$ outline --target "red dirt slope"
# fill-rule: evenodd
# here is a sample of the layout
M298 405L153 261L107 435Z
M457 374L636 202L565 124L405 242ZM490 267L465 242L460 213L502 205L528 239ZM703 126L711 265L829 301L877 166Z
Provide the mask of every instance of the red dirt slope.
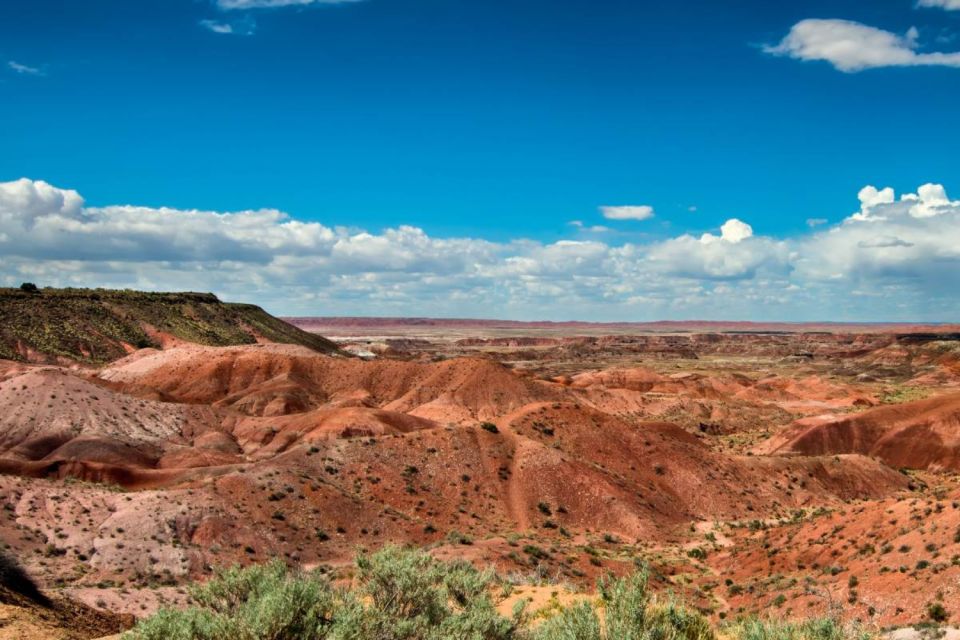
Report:
M102 371L99 377L124 391L185 403L201 403L230 408L250 416L277 416L309 411L330 403L351 403L397 411L445 423L490 419L535 401L560 398L553 386L518 376L502 365L486 359L462 358L427 364L398 361L369 362L322 356L301 347L271 344L225 348L179 348L123 359Z
M794 426L759 446L756 452L763 453L817 455L845 453L858 453L875 457L892 466L918 469L960 471L960 394L949 394L924 400L872 409L859 414L826 420L819 418L800 420Z

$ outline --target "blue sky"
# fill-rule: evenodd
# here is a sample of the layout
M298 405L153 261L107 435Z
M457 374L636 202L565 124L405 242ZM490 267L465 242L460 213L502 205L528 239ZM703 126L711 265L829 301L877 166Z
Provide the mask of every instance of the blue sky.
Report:
M247 283L228 273L228 252L215 264L196 255L171 273L172 239L156 229L147 240L101 224L115 244L142 248L120 262L51 248L60 238L0 259L0 278L12 282L29 275L53 284L108 284L170 289L194 282L197 269L210 276L197 283L226 295L258 300L277 312L471 315L603 319L698 317L866 319L957 319L955 253L904 237L919 230L884 229L880 235L902 241L886 249L937 255L939 268L915 265L902 255L885 255L867 277L861 259L817 280L791 254L862 209L856 195L866 184L910 194L929 182L960 190L960 127L955 126L960 86L960 4L954 0L907 0L810 2L578 0L363 0L335 3L268 0L97 0L79 3L7 0L0 11L0 182L26 178L80 193L84 222L121 204L168 213L162 226L178 227L176 211L282 211L288 220L332 231L335 243L368 236L407 255L408 262L340 265L327 245L311 254L324 277L268 283L279 260L258 254ZM720 271L695 267L704 256L692 255L689 268L650 270L665 245L706 233L724 239L719 227L732 218L749 223L751 235L730 245L780 244L782 256L757 263L722 255ZM425 264L435 243L456 240L490 247L458 276ZM583 251L603 244L605 265L546 278L542 250ZM27 216L17 182L1 221L0 240ZM767 293L718 306L716 289L762 286ZM516 261L535 260L548 303L531 293L530 273L517 274ZM593 298L572 283L576 278L605 278L603 297ZM355 290L335 284L346 276L379 279L380 288ZM420 249L390 236L409 226L428 239ZM956 227L948 196L936 220L948 231ZM62 235L70 218L60 209L46 224ZM685 292L679 305L659 288L669 281ZM844 307L810 308L811 301L845 301ZM788 300L775 297L791 286L801 290ZM434 276L445 281L423 291L424 282ZM473 293L453 304L449 291ZM858 235L856 248L877 250ZM657 287L640 286L658 273Z

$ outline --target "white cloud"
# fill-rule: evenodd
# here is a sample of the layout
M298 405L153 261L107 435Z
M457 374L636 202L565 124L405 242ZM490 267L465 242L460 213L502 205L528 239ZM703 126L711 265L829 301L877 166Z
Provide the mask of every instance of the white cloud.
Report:
M805 221L808 227L813 228L827 224L828 220L824 218L809 218Z
M642 221L654 217L654 211L651 206L643 205L632 205L630 206L601 206L599 209L604 218L612 220L631 220Z
M57 259L100 259L116 261L131 260L237 260L267 263L274 253L296 254L312 251L322 246L331 246L335 239L333 231L319 224L297 222L277 210L244 211L232 213L125 206L85 208L77 191L58 189L45 182L22 179L14 182L0 183L0 225L10 240L0 247L1 253Z
M826 61L842 72L855 72L872 68L889 67L934 66L960 67L960 52L919 52L918 31L912 27L904 36L852 21L833 19L806 19L794 25L787 36L778 45L764 47L767 53L807 61Z
M585 225L581 220L574 220L567 223L571 226L583 231L594 233L603 233L608 232L612 229L603 225Z
M226 35L253 35L257 29L256 22L249 12L254 10L289 7L304 7L312 5L331 5L344 4L363 1L361 0L212 0L216 7L222 11L229 12L233 15L240 14L241 18L232 20L206 19L199 21L200 26L214 33Z
M858 198L861 203L861 212L865 212L879 204L884 204L893 202L895 198L895 193L893 189L889 187L879 190L871 184L858 191Z
M877 205L892 203L896 197L893 189L889 187L879 190L870 184L861 189L858 193L858 199L860 202L860 211L852 215L852 219L863 220L867 220L871 218L872 212Z
M756 319L946 319L960 315L960 202L951 200L943 186L930 184L897 198L892 189L863 188L859 210L836 225L825 224L804 235L780 239L756 234L748 223L732 218L715 232L616 245L591 239L542 242L519 238L499 243L477 238L436 238L417 227L401 226L374 232L298 220L274 209L224 212L119 205L89 208L78 192L23 178L0 185L0 285L16 285L27 279L51 286L106 286L154 289L197 289L213 291L229 299L258 303L275 312L292 314L461 315L559 319L751 318ZM577 232L594 230L580 222Z
M209 30L214 33L226 35L253 35L256 30L256 22L247 15L243 19L231 21L226 21L205 19L199 22L200 26Z
M938 184L924 184L919 187L916 194L904 194L901 199L902 206L892 208L884 206L894 204L895 200L895 191L889 187L879 190L871 185L865 187L857 194L861 204L860 211L852 215L849 219L860 221L879 221L886 220L891 211L895 213L905 211L911 216L917 218L924 218L938 215L942 212L960 206L960 202L950 201L943 186Z
M798 241L796 266L801 277L820 280L864 283L884 282L908 286L921 295L935 296L940 291L956 291L960 284L960 201L950 201L942 185L927 184L920 187L916 194L905 194L897 201L892 188L878 190L870 186L861 191L861 210L834 227Z
M11 60L7 64L8 68L17 73L23 75L30 75L39 76L44 75L43 71L39 68L30 66Z
M721 235L719 238L711 234L707 233L701 237L700 242L706 244L710 244L716 241L724 241L735 244L752 237L753 231L751 226L735 218L727 221L721 226Z
M918 6L922 7L937 8L942 8L948 10L960 10L960 0L918 0Z
M239 10L282 7L299 6L305 6L317 4L341 4L360 1L361 0L216 0L216 4L220 9L229 10Z
M215 33L222 34L230 34L234 33L233 27L229 23L225 23L212 20L201 20L200 25Z
M15 216L23 220L31 220L47 215L77 216L81 212L83 201L79 193L73 190L57 188L41 180L36 181L24 178L12 182L0 183L0 222L7 223Z
M730 219L722 225L720 236L708 233L695 238L689 234L648 247L649 258L658 269L673 275L699 279L742 279L755 277L762 268L781 275L787 267L788 252L785 244L768 238L754 238L751 226L737 219Z
M936 216L943 212L947 212L959 206L960 202L950 201L943 186L938 184L925 184L920 187L916 195L910 194L903 197L904 200L914 202L909 211L910 215L919 218L924 218Z

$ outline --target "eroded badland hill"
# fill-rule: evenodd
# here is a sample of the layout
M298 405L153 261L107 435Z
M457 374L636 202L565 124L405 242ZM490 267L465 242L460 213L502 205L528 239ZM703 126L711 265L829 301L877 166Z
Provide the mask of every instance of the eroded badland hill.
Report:
M441 558L463 557L527 584L552 583L565 590L590 589L597 575L651 565L654 588L682 593L715 618L774 608L783 615L806 616L842 603L845 616L881 626L922 622L934 601L960 617L960 339L946 328L862 330L645 331L590 335L510 327L510 332L432 326L419 333L366 323L344 324L336 345L271 317L257 308L224 304L196 294L43 293L0 292L5 360L0 360L0 539L47 592L78 600L93 610L145 615L161 604L184 602L183 584L209 576L213 567L282 558L292 565L322 568L334 577L349 578L354 551L395 542L425 547Z

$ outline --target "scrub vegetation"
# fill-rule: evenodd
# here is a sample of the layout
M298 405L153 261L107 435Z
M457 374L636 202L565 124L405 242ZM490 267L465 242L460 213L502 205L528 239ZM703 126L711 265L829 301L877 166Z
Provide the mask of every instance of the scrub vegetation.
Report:
M441 562L424 552L391 546L371 555L358 555L354 580L349 586L338 587L318 572L291 571L281 562L221 570L208 582L190 588L193 606L183 611L163 609L125 635L124 640L624 640L713 640L717 638L753 640L867 640L871 635L828 617L800 622L746 619L715 628L700 612L673 598L660 599L649 592L644 571L624 578L601 578L596 597L557 608L549 617L529 616L521 600L505 615L499 606L510 594L511 587L491 571L482 571L463 561Z

